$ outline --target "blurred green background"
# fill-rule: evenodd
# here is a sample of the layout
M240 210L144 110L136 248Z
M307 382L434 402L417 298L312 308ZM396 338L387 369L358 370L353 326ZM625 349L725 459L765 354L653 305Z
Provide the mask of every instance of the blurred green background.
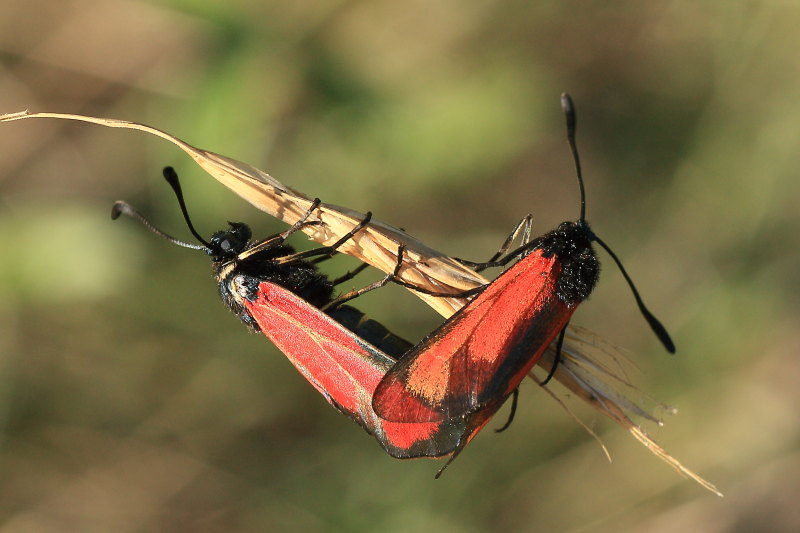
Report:
M800 530L798 222L800 147L800 5L793 2L372 1L272 2L189 0L6 0L0 4L0 114L23 110L79 113L145 122L205 148L257 165L289 185L326 201L374 213L444 252L476 260L490 256L519 217L533 212L538 233L577 215L577 195L558 97L566 89L576 100L591 222L622 258L652 309L669 326L678 346L677 356L666 356L639 316L628 289L609 260L596 294L578 312L574 321L631 350L632 379L646 392L680 410L663 428L649 427L656 440L727 494L721 500L670 470L615 425L583 407L576 410L604 438L614 461L547 395L528 382L512 429L501 435L483 432L437 482L432 478L440 462L391 460L358 427L329 407L264 338L249 334L217 299L206 255L168 245L129 220L110 222L111 202L127 198L171 234L189 238L159 170L169 163L180 171L194 220L205 235L234 219L247 221L261 237L286 227L252 208L201 172L176 147L144 134L69 122L34 120L0 125L0 532L293 531L793 532ZM417 339L441 322L435 313L397 286L361 298L359 306L408 338ZM334 275L356 263L339 258L329 266Z

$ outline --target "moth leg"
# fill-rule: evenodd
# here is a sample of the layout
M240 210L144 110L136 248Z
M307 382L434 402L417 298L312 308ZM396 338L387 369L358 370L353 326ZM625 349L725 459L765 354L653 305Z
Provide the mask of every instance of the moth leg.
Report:
M317 209L321 203L320 198L315 198L303 216L289 228L279 235L282 240L286 240L291 235L304 227L311 225L318 225L322 223L319 221L307 222L308 219L313 212L313 211Z
M518 223L495 254L485 262L475 262L459 258L454 258L459 262L474 269L478 272L488 268L488 266L494 263L510 249L511 245L522 232L521 244L525 244L529 242L533 223L533 216L529 214Z
M560 332L556 346L556 352L553 364L547 376L539 385L545 386L553 377L560 362L562 357L561 355L564 338L566 330L566 325Z
M360 289L350 291L336 298L321 308L322 312L336 307L365 293L384 286L391 281L396 279L402 266L405 245L399 245L397 256L398 260L392 273L377 281ZM353 276L358 273L360 267L353 271ZM349 276L352 272L347 274L343 277ZM364 263L363 267L368 266ZM334 283L338 282L338 278Z
M300 252L280 258L278 263L283 264L318 256L331 257L339 247L352 238L362 229L369 224L372 216L372 212L368 212L358 225L330 246L324 246L310 250Z
M330 282L335 286L352 279L361 272L370 266L370 265L366 263L362 263L361 265L337 278L336 278ZM324 258L320 258L314 261L315 264Z
M484 263L473 263L461 261L472 268L477 272L490 268L502 267L514 260L524 257L533 249L540 244L539 239L530 240L530 227L523 231L523 239L524 243L504 256L495 259L495 260Z
M511 408L507 422L503 426L499 428L495 429L495 433L500 433L504 431L510 427L515 415L518 403L519 391L518 387L514 389L513 393Z
M291 235L302 228L310 226L321 225L322 221L314 221L308 222L307 219L316 208L320 205L321 201L319 198L315 198L311 205L303 216L289 228L285 231L259 243L241 253L238 257L239 262L244 261L264 250L281 244Z
M442 292L434 291L418 286L395 277L395 278L391 280L397 284L415 291L424 294L436 297L467 298L483 292L488 285L488 284L479 286L474 288L459 292Z
M437 472L434 477L435 479L439 479L443 473L446 468L450 465L463 450L467 443L467 439L462 434L462 439L458 444L447 461Z
M329 256L324 256L316 258L310 261L312 264L316 265L328 260L332 257L339 254L341 252L335 252Z

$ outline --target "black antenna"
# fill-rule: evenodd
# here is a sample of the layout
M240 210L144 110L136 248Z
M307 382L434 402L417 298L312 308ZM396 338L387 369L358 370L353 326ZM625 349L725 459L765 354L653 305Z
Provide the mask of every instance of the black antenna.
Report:
M580 190L581 206L580 216L579 220L585 221L586 202L585 197L585 190L583 181L580 161L577 149L575 137L576 131L576 116L575 107L570 95L566 93L562 93L561 98L561 102L562 108L565 114L567 130L567 137L574 161Z
M203 250L208 249L204 246L185 242L177 239L167 234L158 228L142 215L134 208L129 204L123 201L116 201L112 208L111 217L114 221L122 214L126 215L138 221L152 232L170 242L176 245L192 249Z
M615 253L598 237L585 225L591 239L599 244L610 255L617 265L631 289L639 309L653 331L669 353L675 353L675 346L664 326L646 307L635 285ZM561 93L561 103L566 119L568 141L572 152L576 168L577 178L580 186L581 208L580 222L585 222L585 192L580 163L575 139L576 123L576 115L574 103L568 93Z
M162 172L165 179L172 188L178 201L185 220L190 231L198 241L204 245L206 249L211 249L212 247L195 229L190 219L185 203L177 173L172 166L165 166Z
M118 201L113 205L111 216L115 221L122 213L133 218L141 223L152 232L161 237L176 245L188 248L209 251L213 247L204 239L203 239L195 229L188 214L179 180L176 171L170 166L166 166L162 171L164 178L171 187L178 201L184 218L190 231L193 235L202 245L197 245L181 241L169 235L158 228L129 204L123 201Z
M643 302L636 287L617 256L601 239L594 235L594 241L598 243L614 260L630 287L640 311L656 335L669 353L674 354L676 350L675 346L664 326L660 322L647 308Z

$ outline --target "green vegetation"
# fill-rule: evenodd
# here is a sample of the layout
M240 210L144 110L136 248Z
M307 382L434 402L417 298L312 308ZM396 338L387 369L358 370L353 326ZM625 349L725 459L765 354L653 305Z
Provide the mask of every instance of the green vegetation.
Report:
M128 199L170 233L188 238L173 198L159 176L162 165L178 168L195 222L206 235L233 219L247 221L261 237L285 229L201 173L178 149L144 134L37 119L0 126L0 169L0 522L10 531L454 531L749 531L796 531L799 527L797 390L799 294L800 74L796 63L800 7L790 2L391 2L217 2L194 0L96 3L6 0L0 46L0 111L60 111L140 121L263 169L286 184L328 202L368 211L447 253L473 259L488 258L520 217L532 212L539 233L578 214L578 196L558 98L563 90L575 97L588 198L588 219L621 256L650 306L671 330L679 354L666 356L640 316L624 282L609 260L597 290L577 314L575 322L630 350L630 378L646 393L681 410L652 432L661 444L729 496L721 501L673 472L616 426L579 405L575 411L602 436L615 461L608 465L598 444L533 383L524 385L515 424L503 435L481 434L436 482L437 462L392 460L353 423L334 412L265 339L251 335L218 302L205 255L171 246L128 221L109 221L112 201ZM360 299L358 306L408 338L420 338L441 320L405 290L390 287ZM327 267L335 275L356 264L339 257Z

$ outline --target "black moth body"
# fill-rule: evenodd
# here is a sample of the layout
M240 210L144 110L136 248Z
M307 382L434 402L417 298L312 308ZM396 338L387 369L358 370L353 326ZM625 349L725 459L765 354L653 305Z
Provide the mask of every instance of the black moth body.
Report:
M257 299L259 285L263 282L276 284L296 294L316 308L321 308L334 300L334 284L310 261L301 259L282 263L278 259L295 254L295 249L278 239L275 244L264 246L262 244L274 239L270 238L263 241L251 241L251 230L245 223L229 223L230 228L216 233L211 237L208 252L212 259L212 268L221 299L232 312L253 332L260 332L260 328L243 304L243 298L253 303ZM367 318L362 312L351 306L339 305L326 310L326 314L363 339L396 360L411 347L411 343L395 335L379 322ZM261 248L250 254L246 253L254 248Z

